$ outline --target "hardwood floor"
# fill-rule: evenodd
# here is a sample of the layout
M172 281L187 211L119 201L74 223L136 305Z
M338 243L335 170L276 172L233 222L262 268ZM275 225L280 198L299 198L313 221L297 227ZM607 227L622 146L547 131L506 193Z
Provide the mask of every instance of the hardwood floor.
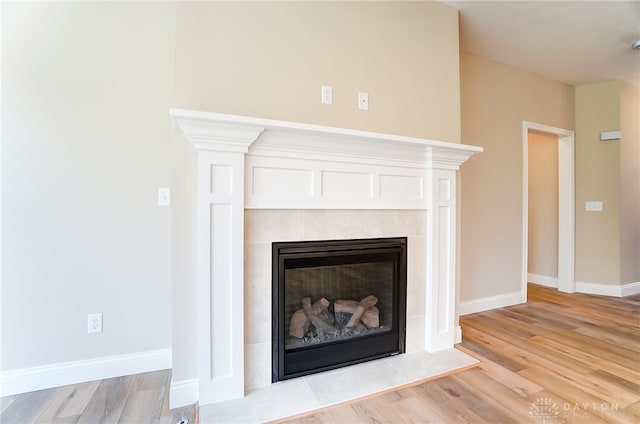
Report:
M173 424L186 417L190 424L197 422L197 408L194 406L169 410L168 403L168 394L171 370L153 372L102 380L0 398L0 423L5 424L54 423L84 423L88 424L105 423L150 423Z
M527 423L640 423L640 295L622 298L560 293L556 290L530 284L527 304L469 315L461 318L464 342L457 347L482 361L479 367L425 383L346 404L335 406L281 422L294 423Z
M640 295L622 298L560 293L553 289L529 285L529 303L461 317L464 342L456 347L482 361L478 367L428 382L317 411L279 422L286 423L519 423L640 423ZM168 410L168 390L170 370L62 387L3 398L0 403L0 423L101 423L105 422L174 424L183 416L191 423L198 422L196 407Z

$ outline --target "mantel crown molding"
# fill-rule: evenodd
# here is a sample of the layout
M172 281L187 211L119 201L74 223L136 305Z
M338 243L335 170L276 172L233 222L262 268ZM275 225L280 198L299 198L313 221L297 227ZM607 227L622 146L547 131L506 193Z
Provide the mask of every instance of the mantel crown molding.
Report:
M212 119L211 114L201 112L178 109L170 109L170 114L174 127L179 128L194 146L195 150L247 153L250 145L262 134L265 129L263 126L247 123L219 120L221 119Z
M446 146L430 146L426 148L426 162L427 168L447 169L456 170L460 169L460 165L470 158L474 154L482 151L483 149L479 147L459 144L458 146L473 147L473 150L467 149L461 149L454 145L454 147Z
M461 164L474 154L482 151L482 147L425 139L348 129L235 115L178 109L170 109L170 114L175 126L182 131L198 150L233 151L246 153L251 145L260 138L259 142L252 146L256 151L270 156L283 154L288 156L321 155L339 156L367 160L393 160L412 163L416 166L428 168L440 168L457 170Z

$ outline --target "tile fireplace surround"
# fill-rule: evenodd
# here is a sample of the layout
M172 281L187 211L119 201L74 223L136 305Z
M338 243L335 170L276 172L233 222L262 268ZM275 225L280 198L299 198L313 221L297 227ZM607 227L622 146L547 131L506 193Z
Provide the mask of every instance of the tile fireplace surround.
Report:
M230 401L237 402L249 391L257 391L291 382L271 383L271 243L275 241L314 240L408 236L406 356L429 355L451 349L461 335L456 322L456 172L464 161L482 149L475 146L305 124L205 112L171 109L170 114L175 124L193 144L197 152L197 244L196 248L198 399L201 405Z

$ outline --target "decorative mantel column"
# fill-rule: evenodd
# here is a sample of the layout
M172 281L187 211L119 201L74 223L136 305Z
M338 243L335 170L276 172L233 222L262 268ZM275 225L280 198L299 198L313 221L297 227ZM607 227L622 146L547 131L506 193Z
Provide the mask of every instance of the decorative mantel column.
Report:
M196 266L197 304L197 350L199 402L206 404L244 397L244 325L243 302L244 268L244 170L245 156L250 146L265 129L259 126L213 123L192 112L187 116L172 112L175 123L193 144L197 152L197 250ZM213 323L227 323L223 326L213 327Z
M456 342L456 334L462 334L456 325L456 233L456 172L469 155L456 149L437 147L430 147L427 151L426 170L427 194L426 198L427 218L427 248L426 297L431 300L425 319L425 347L427 351L434 352L452 347Z
M198 154L197 185L197 263L196 267L198 338L197 345L199 402L208 404L244 397L244 304L243 299L244 209L331 209L426 210L427 245L424 349L432 352L453 347L456 335L455 317L456 221L456 171L471 155L483 151L479 147L438 141L297 123L222 114L172 109L170 113L176 125L193 144Z

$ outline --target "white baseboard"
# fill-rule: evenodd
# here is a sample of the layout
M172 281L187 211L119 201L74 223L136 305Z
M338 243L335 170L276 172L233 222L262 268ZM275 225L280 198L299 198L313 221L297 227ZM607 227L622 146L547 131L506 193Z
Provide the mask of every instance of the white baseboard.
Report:
M198 379L188 379L190 380L171 381L169 399L169 405L170 409L173 409L194 404L199 401L199 390Z
M621 297L628 296L640 293L640 282L629 283L624 285L615 285L581 282L576 282L576 292L587 294L602 295L616 297Z
M640 282L635 282L633 283L629 283L621 286L621 296L624 297L633 295L638 294L640 294Z
M519 304L525 301L522 297L522 293L519 291L517 292L494 296L468 301L460 302L458 306L458 313L460 316L493 309Z
M516 292L494 296L473 300L460 302L458 305L458 314L461 316L493 309L524 303L521 292ZM576 292L580 293L621 297L633 295L640 293L640 282L629 283L624 285L612 285L580 282L576 282ZM557 277L555 287L545 283L552 283L553 277L537 276L542 278L537 279L529 277L536 274L528 274L528 281L538 284L557 288ZM458 339L456 333L456 340Z
M458 325L455 327L454 338L454 344L458 344L462 342L462 330L460 325Z
M533 283L547 287L558 288L558 278L554 277L536 274L532 273L527 273L527 281Z
M172 367L172 356L171 349L161 349L157 350L68 362L8 371L0 373L0 397L67 385L146 372L168 369Z

